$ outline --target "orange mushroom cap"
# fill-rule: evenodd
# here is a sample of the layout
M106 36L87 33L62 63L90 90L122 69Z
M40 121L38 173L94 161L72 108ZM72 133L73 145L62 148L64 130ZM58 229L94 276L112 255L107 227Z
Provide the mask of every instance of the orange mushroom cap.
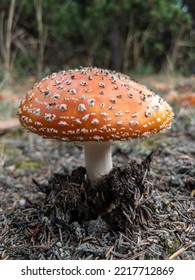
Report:
M30 131L45 137L57 139L65 141L108 141L125 140L139 137L160 131L170 126L173 118L173 113L171 107L161 98L153 92L125 75L112 71L95 68L82 68L54 73L35 84L25 97L21 103L18 110L18 114L21 125Z
M184 106L194 106L195 104L195 92L187 92L189 93L184 93L178 98L180 103Z

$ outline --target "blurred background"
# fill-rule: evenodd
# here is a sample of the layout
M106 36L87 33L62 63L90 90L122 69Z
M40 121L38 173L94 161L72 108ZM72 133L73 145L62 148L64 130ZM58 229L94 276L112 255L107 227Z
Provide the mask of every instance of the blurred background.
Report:
M7 82L29 76L33 76L38 79L54 71L82 66L94 66L116 70L127 74L132 73L146 75L167 71L177 72L187 76L195 74L195 0L189 0L106 0L32 0L1 0L0 5L0 87L4 86Z

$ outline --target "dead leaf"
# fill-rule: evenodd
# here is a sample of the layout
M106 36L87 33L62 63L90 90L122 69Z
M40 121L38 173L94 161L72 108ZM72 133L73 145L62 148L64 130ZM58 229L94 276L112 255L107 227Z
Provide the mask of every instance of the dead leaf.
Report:
M4 120L0 120L0 134L3 134L12 129L20 126L19 120L16 118L10 118L12 119Z
M158 90L165 92L169 92L170 90L170 85L168 83L153 81L150 82L150 83L152 86L153 87Z
M178 92L176 90L173 90L169 91L169 93L163 98L168 102L173 102L178 100Z

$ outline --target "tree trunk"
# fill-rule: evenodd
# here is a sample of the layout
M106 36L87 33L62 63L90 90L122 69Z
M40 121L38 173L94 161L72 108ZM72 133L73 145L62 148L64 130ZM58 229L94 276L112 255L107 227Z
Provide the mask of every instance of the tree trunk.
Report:
M113 70L117 71L121 71L121 48L120 43L121 39L120 32L120 25L118 17L114 17L112 27L111 25L110 42L110 50L111 52L110 63L109 67Z

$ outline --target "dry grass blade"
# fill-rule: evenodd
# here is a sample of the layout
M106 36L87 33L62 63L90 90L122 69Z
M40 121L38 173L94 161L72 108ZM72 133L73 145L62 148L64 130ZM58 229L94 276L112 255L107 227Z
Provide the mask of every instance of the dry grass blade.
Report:
M173 254L167 259L172 260L179 256L181 254L189 248L193 246L195 246L195 243L190 242L186 244Z

